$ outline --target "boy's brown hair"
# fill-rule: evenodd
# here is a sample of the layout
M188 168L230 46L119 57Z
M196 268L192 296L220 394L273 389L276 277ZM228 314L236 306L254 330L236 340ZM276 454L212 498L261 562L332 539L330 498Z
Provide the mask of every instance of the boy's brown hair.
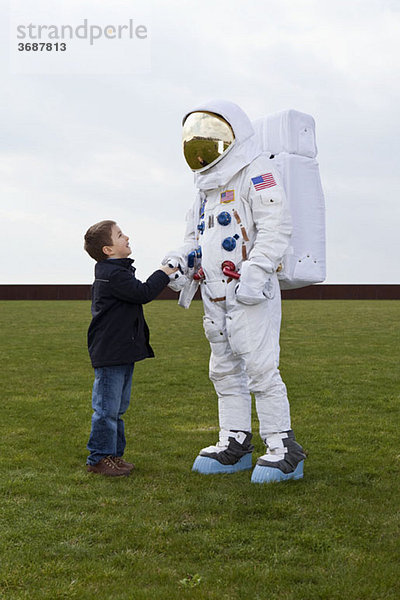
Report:
M98 262L103 261L109 257L103 252L102 247L112 245L111 233L112 227L117 222L110 220L104 220L95 224L89 228L84 237L85 242L84 244L84 248L92 258Z

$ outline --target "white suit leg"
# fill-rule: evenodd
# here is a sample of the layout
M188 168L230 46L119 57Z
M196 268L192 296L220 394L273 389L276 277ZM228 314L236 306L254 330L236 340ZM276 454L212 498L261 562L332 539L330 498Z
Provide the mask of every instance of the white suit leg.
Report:
M228 341L226 326L226 309L225 302L213 303L203 292L203 299L205 314L203 322L206 336L209 341L211 349L209 368L209 375L218 397L219 419L220 429L246 431L251 431L251 397L249 392L247 378L242 357L233 354Z
M286 388L283 382L278 368L279 355L280 301L279 283L275 275L274 282L274 297L255 305L246 305L238 303L231 291L228 300L227 328L229 344L234 355L242 358L248 379L249 390L255 395L257 412L260 424L260 435L264 440L268 433L286 431L290 429L290 412Z
M211 345L212 353L210 359L210 378L214 385L218 398L219 420L220 429L235 431L251 431L251 398L247 384L247 379L243 367L232 354L228 344L226 344L226 354L223 361L217 358L212 343ZM236 361L237 365L237 372L232 372L228 373L224 370L231 367Z

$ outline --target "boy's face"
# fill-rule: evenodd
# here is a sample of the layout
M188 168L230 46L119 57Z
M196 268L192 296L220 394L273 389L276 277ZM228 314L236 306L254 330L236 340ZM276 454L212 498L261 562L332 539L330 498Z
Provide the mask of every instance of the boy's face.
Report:
M110 258L126 258L132 253L131 249L129 245L129 237L124 234L123 233L118 225L113 225L111 231L111 235L112 245L106 246L103 247L103 252Z

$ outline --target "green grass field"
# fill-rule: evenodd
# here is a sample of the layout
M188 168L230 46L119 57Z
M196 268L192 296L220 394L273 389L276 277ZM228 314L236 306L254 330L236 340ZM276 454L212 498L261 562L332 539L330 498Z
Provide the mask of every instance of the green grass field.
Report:
M90 302L1 302L1 377L0 484L1 488L0 599L110 599L321 600L397 600L400 596L399 569L400 563L399 337L400 303L393 301L284 301L283 312L281 371L289 391L295 435L308 452L304 480L263 486L250 484L250 472L220 476L202 476L190 470L198 449L217 440L217 407L213 389L208 379L208 347L201 328L202 303L196 301L187 312L171 301L154 302L145 308L157 358L136 364L132 402L126 417L128 443L126 457L134 461L137 469L131 478L109 479L85 473L86 445L90 428L92 372L86 349L86 332L90 317ZM254 417L255 457L263 452Z

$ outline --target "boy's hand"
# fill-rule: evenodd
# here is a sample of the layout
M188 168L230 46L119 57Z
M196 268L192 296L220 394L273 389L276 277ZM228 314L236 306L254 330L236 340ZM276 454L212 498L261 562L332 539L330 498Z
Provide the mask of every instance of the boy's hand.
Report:
M178 271L178 267L170 267L167 265L163 265L158 268L161 270L169 276L173 274L177 271Z

